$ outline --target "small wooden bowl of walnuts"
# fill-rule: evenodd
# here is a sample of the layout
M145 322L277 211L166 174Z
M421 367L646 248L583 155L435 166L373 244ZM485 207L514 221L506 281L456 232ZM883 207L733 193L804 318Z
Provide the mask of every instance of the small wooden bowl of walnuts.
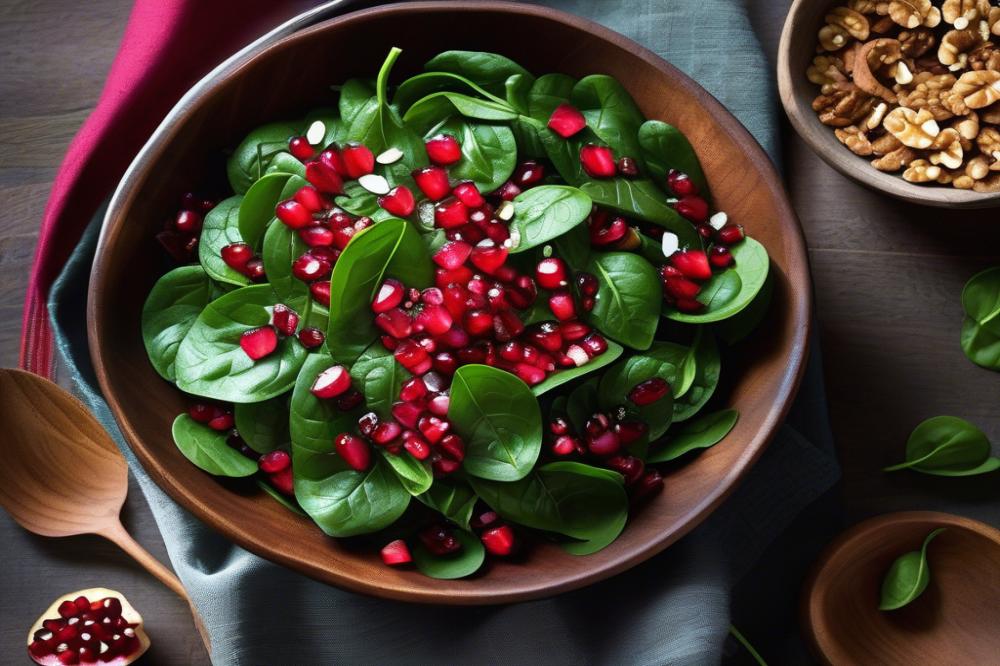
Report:
M783 105L796 131L830 165L858 182L910 202L952 208L980 208L1000 206L1000 0L795 0L786 19L779 49L778 82Z

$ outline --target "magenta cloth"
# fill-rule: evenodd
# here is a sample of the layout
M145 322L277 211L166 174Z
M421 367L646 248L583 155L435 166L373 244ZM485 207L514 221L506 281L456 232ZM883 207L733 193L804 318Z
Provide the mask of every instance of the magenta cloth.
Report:
M310 2L291 0L136 0L117 54L96 107L72 141L57 174L43 216L24 309L20 366L48 378L52 374L53 342L47 309L48 292L102 201L113 191L134 156L177 100L211 68L266 29L297 13Z

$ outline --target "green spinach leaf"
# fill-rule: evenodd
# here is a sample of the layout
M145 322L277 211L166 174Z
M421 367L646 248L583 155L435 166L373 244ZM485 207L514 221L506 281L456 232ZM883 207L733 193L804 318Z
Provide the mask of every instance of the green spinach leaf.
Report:
M224 247L233 243L244 242L238 229L239 209L243 196L233 196L222 201L205 216L198 246L199 260L209 277L221 282L241 286L249 285L250 279L227 265L222 258L221 251Z
M338 102L338 109L343 125L349 127L357 115L361 111L371 98L376 97L376 87L374 82L370 80L354 79L348 79L341 87Z
M556 387L584 376L609 365L619 358L624 351L622 347L613 341L607 340L608 348L603 354L592 359L583 366L559 370L551 374L544 380L530 388L535 396L539 396Z
M927 558L927 552L930 542L946 529L939 528L932 531L925 539L920 550L907 552L893 562L882 583L879 610L886 611L896 610L909 604L925 591L930 581L930 576Z
M710 194L707 182L697 156L685 135L676 128L660 120L650 120L643 123L638 130L638 142L641 148L641 154L653 179L665 186L667 174L672 168L686 174L698 188L699 195L710 201Z
M662 446L655 448L654 452L647 457L646 463L660 463L676 459L693 450L712 447L726 437L735 425L740 414L734 409L727 409L706 415L696 420L687 422L675 432L668 433L666 441Z
M266 453L289 445L291 441L289 433L289 395L285 394L259 403L236 403L234 410L236 429L247 445L259 453Z
M391 419L391 408L393 403L399 400L399 394L403 383L412 375L396 362L392 353L378 341L370 345L353 364L350 369L353 386L363 393L368 410L375 412L382 419Z
M590 129L620 157L625 156L631 157L641 165L643 161L638 139L639 128L646 121L629 92L613 77L601 73L584 77L572 89L571 100L584 116Z
M632 180L621 178L600 180L589 180L580 186L597 204L611 209L626 217L635 218L661 226L678 236L680 248L700 249L702 245L694 225L674 211L666 202L666 195L657 188L651 181L642 179Z
M436 479L433 484L425 493L418 495L417 499L428 507L436 511L449 520L465 530L470 530L470 522L478 498L469 484L461 480L453 478Z
M267 276L279 302L291 307L302 317L307 316L312 302L308 285L293 275L292 266L295 260L307 251L308 247L296 231L279 222L270 225L265 234L263 246L263 260Z
M453 180L472 180L482 193L489 193L497 189L509 179L516 165L517 156L517 148L513 133L506 125L467 122L458 117L453 117L433 131L447 133L456 137L461 145L462 159L449 168L450 176Z
M403 117L404 123L421 134L425 134L442 120L456 113L467 118L493 122L504 122L518 119L519 114L505 103L481 99L458 93L444 91L430 94L417 101L408 109Z
M302 508L326 534L335 537L345 537L376 532L394 523L406 511L410 496L388 464L379 456L374 456L372 466L365 473L352 470L338 472L321 479L297 477L295 481L295 494Z
M689 390L675 398L673 423L684 421L696 415L713 395L718 385L721 369L721 360L717 343L712 332L701 326L695 335L695 339L689 351L689 359L685 362L694 366L694 374Z
M1000 458L991 456L991 445L985 434L973 424L963 419L950 416L937 416L922 422L911 434L906 445L906 462L884 468L884 472L906 469L938 476L966 476L982 474L1000 469Z
M421 495L430 489L434 480L430 464L425 461L419 461L406 451L394 455L383 448L379 447L379 452L385 461L396 475L402 486L413 496Z
M227 161L227 176L233 190L239 195L248 191L252 184L263 176L272 159L277 153L287 150L289 139L299 134L301 129L297 122L277 122L264 125L253 130L238 146Z
M178 267L161 277L154 286L144 304L141 317L141 326L144 345L151 364L161 376L171 382L175 380L175 360L178 348L203 309L221 293L200 265Z
M526 190L514 198L514 216L510 224L513 244L511 252L518 253L541 245L557 238L580 224L590 215L592 208L591 198L577 188L561 185L543 185Z
M612 252L594 255L588 265L588 271L597 277L599 284L594 306L588 316L589 322L607 336L624 345L641 350L649 348L656 330L662 301L662 288L655 269L644 259L636 254L624 252Z
M228 433L216 431L195 421L188 414L181 414L174 421L172 431L174 441L181 453L192 463L204 471L217 476L236 477L250 476L257 471L257 464L227 444Z
M769 271L769 258L766 250L758 241L748 238L731 248L736 265L720 273L716 273L703 285L696 299L706 305L702 312L694 314L683 313L671 308L664 309L664 316L672 320L687 323L702 324L720 321L736 315L749 306L766 282Z
M530 77L530 73L514 61L499 54L485 52L452 50L440 53L427 62L424 67L426 71L443 71L460 75L474 82L493 95L503 95L505 83L509 77L518 74Z
M963 322L961 334L961 346L967 357L975 364L993 370L1000 370L1000 267L994 267L976 274L966 284L962 293L962 303L966 316Z
M334 453L333 440L338 434L355 431L357 423L357 414L339 410L334 400L322 400L309 391L317 375L336 364L325 348L308 356L296 380L289 406L289 432L292 444L293 473L296 480L303 478L318 480L346 470L348 466Z
M505 99L494 95L466 77L454 73L441 71L429 71L412 77L404 81L397 89L393 99L393 104L403 112L420 99L432 93L446 91L480 96L486 99L502 104L507 104Z
M292 196L300 188L309 184L305 179L291 174L281 173L272 173L264 176L252 185L240 203L238 216L238 228L240 236L245 242L255 249L259 247L268 225L275 217L275 208L279 202Z
M419 542L414 545L413 554L413 562L417 569L426 576L438 579L456 579L468 576L479 570L485 559L485 548L479 539L473 534L464 530L455 530L454 535L461 545L461 549L454 553L443 556L435 555L429 552L423 544Z

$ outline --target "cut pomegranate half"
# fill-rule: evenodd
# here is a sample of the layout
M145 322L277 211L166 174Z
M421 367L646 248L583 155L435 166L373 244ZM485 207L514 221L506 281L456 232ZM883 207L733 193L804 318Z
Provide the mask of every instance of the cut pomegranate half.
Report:
M36 663L51 666L74 664L100 664L108 666L122 666L134 662L149 648L150 641L144 630L142 617L119 592L104 588L89 588L60 597L41 615L29 631L27 642L29 655Z

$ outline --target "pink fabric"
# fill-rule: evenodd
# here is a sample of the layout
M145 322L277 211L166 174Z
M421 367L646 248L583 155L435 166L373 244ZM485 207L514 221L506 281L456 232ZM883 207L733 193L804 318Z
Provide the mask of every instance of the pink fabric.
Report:
M53 357L52 339L46 306L49 289L102 201L108 196L139 149L179 97L213 66L270 27L295 14L303 3L292 0L136 0L117 54L96 107L70 145L55 180L44 212L24 309L20 366L41 375L51 377Z

